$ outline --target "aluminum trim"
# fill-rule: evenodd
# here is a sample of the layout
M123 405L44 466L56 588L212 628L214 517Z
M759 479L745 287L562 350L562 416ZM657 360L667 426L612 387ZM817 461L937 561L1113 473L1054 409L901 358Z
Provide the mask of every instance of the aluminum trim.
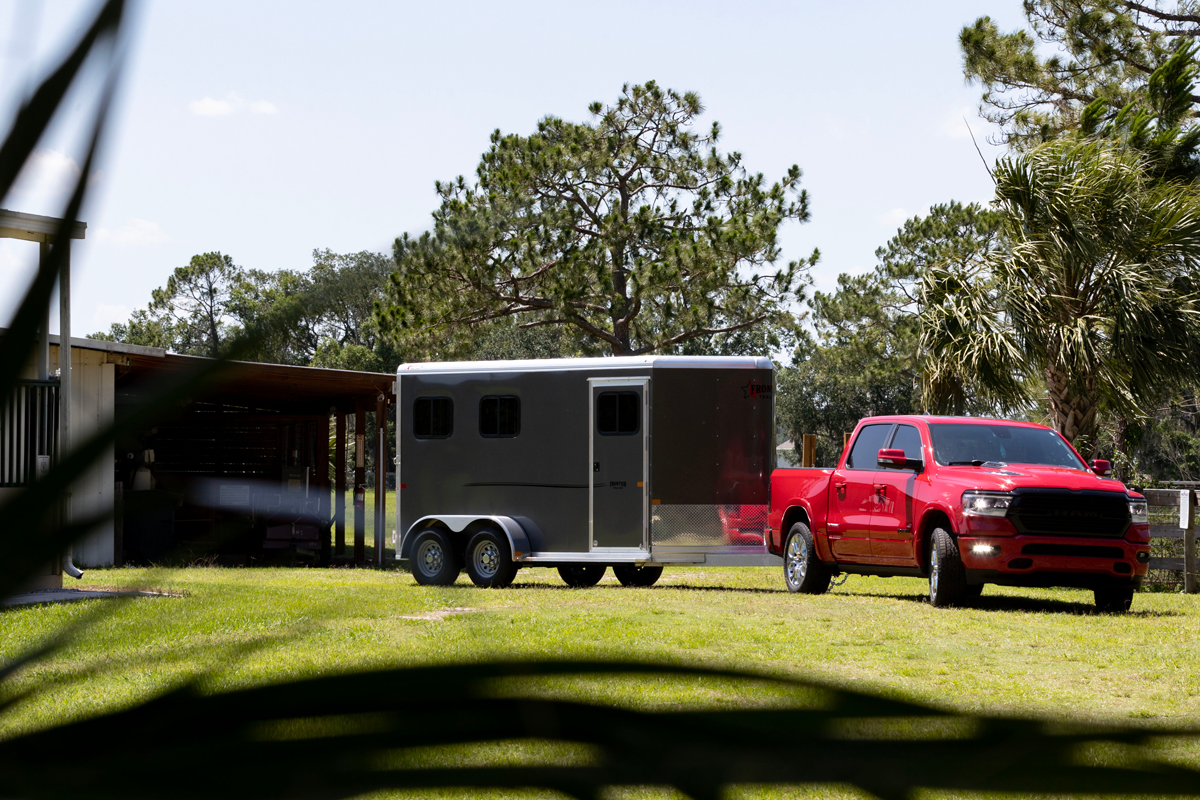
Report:
M626 369L641 367L662 368L709 369L775 369L771 359L764 357L740 356L636 356L627 357L509 360L462 362L422 362L401 364L397 369L397 375L408 373L437 374L504 372L583 371Z

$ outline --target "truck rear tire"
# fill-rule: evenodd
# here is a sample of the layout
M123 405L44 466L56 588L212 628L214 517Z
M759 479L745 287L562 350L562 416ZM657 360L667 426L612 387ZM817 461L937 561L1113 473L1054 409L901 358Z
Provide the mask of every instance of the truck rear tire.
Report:
M466 549L466 570L473 583L480 588L505 588L511 584L517 572L517 564L513 561L511 549L506 537L492 529L483 529L474 534L468 542Z
M571 588L587 588L595 586L602 578L607 568L604 564L570 564L558 567L558 572L563 581Z
M1104 587L1094 589L1094 602L1098 611L1110 613L1123 613L1130 610L1134 593L1134 587Z
M968 598L965 572L956 540L943 528L935 528L930 538L929 567L929 594L931 606L944 607L958 605Z
M784 577L789 592L817 595L827 593L830 584L831 574L827 567L820 561L817 555L811 532L806 524L797 521L790 529L784 548Z
M659 579L663 571L662 566L638 566L634 564L614 564L613 572L623 586L632 587L650 587Z
M449 539L442 530L428 529L418 535L412 546L410 564L413 575L418 584L429 586L444 586L454 584L461 570L460 560Z

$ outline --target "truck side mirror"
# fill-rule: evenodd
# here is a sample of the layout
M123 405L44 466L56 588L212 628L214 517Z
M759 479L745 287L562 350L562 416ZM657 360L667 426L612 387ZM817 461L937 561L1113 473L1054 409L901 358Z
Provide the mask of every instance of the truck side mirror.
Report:
M1112 466L1110 460L1099 459L1091 461L1091 470L1098 476L1103 477L1112 473Z
M906 467L908 460L904 450L900 449L880 449L878 452L877 463L880 468L889 468L902 469Z

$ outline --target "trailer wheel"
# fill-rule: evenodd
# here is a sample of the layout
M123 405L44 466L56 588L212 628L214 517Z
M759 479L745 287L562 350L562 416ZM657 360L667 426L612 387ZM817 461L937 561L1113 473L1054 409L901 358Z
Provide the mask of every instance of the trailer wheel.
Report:
M570 564L558 567L558 572L563 581L569 586L575 588L587 588L595 586L602 578L607 568L604 564Z
M444 532L436 529L430 529L419 533L412 547L410 565L415 579L419 585L442 586L454 584L461 570L460 561Z
M1097 611L1113 613L1123 613L1130 610L1134 593L1133 587L1104 587L1094 589L1094 600Z
M517 564L513 561L511 549L505 536L492 529L485 529L479 531L469 539L466 549L466 570L473 583L480 588L505 588L511 584L517 571Z
M929 594L931 606L939 607L958 605L967 599L966 577L957 543L945 529L937 528L932 531L930 539L929 568Z
M790 592L817 595L827 592L830 584L831 576L830 571L818 559L811 533L807 525L798 521L790 529L785 547L785 562L784 566L785 582Z
M634 564L614 564L613 572L622 585L629 587L649 587L655 584L663 572L662 566L638 566Z

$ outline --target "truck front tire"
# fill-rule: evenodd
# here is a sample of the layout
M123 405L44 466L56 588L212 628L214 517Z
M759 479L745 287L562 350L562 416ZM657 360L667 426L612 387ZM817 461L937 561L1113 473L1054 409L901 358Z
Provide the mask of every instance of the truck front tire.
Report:
M418 584L429 586L444 586L454 584L461 570L459 558L446 534L438 529L429 529L419 533L412 546L410 564L413 575Z
M832 575L826 566L818 559L811 532L805 523L797 522L790 529L784 549L784 568L785 582L790 592L817 595L827 593Z
M513 561L511 549L506 537L491 528L477 531L469 540L466 549L466 570L473 583L480 588L505 588L511 584L517 572L517 564Z
M1094 589L1094 602L1098 611L1112 613L1123 613L1130 610L1134 593L1134 587L1103 587Z
M558 567L559 575L568 586L574 588L587 588L595 586L602 578L606 570L606 565L598 564L571 564Z
M947 531L941 528L935 528L930 538L929 565L929 595L931 606L944 607L958 605L967 599L968 592L965 573L957 543Z

